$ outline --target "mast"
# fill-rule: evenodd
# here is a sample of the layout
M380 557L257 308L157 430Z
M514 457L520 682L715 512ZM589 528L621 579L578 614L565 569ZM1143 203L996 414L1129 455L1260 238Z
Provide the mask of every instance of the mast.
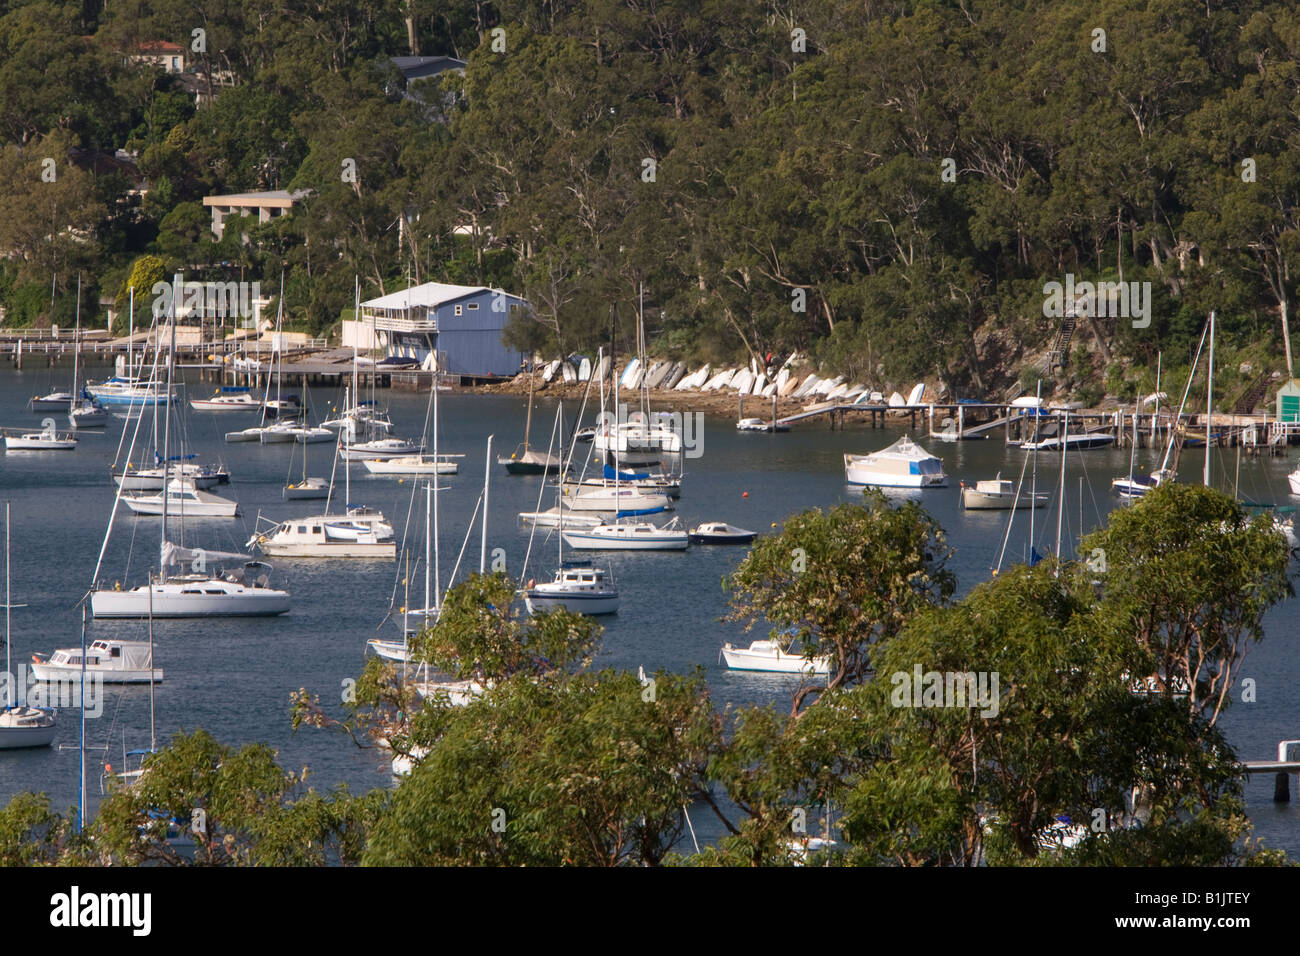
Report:
M176 300L183 286L181 273L174 274L167 368L167 399L164 420L161 527L160 532L160 576L165 579L166 569L167 520L168 487L170 474L169 447L171 398L172 393L174 366L174 350L176 326ZM150 588L152 596L152 582Z
M1062 433L1061 464L1060 469L1060 499L1058 505L1058 514L1055 551L1056 561L1055 576L1059 577L1060 570L1061 542L1065 495L1065 475L1066 453L1068 446L1068 407L1065 411Z
M1032 477L1031 504L1037 502L1036 482L1037 468L1037 456L1039 437L1039 427L1041 419L1041 380L1038 380L1036 396L1037 394L1038 403L1035 407L1034 447L1032 451ZM1031 559L1034 546L1035 536L1035 507L1029 508Z
M434 607L440 611L441 603L439 578L440 574L438 548L438 494L439 488L438 425L438 383L440 374L435 353L435 365L433 381L434 387L434 413L433 436L434 470L432 502L433 520L432 530L433 536L433 561ZM427 583L426 585L426 610L428 606ZM428 566L427 554L426 556L426 574Z
M6 575L5 598L5 627L6 675L12 675L10 611L11 607L10 578L10 503L7 499L5 510L5 563ZM13 689L8 678L6 684L5 708L13 707L14 701Z
M150 752L156 752L155 696L155 688L153 676L154 663L153 658L154 651L153 630L153 588L149 587L149 614L148 623L149 657L150 679L149 683L150 703ZM165 575L165 567L160 570L161 575Z
M133 340L133 328L134 287L132 285L129 289L129 314L128 337L128 348L126 368L126 377L131 377L133 369L132 344Z
M489 488L491 469L491 449L494 436L489 435L487 442L487 456L485 468L485 475L483 497L483 517L481 539L480 574L485 574L486 570L487 529Z
M1212 391L1214 360L1214 335L1215 313L1213 310L1210 315L1209 328L1210 349L1209 353L1207 379L1206 445L1203 475L1203 483L1205 487L1210 487L1210 472L1213 404Z
M80 833L84 824L86 800L85 761L85 741L86 735L85 712L86 662L86 608L83 602L82 609L81 632L81 679L79 692L80 714L79 779L79 806L75 830Z

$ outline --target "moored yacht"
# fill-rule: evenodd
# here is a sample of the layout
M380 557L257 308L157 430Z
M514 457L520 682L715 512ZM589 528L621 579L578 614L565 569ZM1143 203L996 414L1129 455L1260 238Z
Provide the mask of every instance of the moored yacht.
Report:
M245 386L223 386L211 397L204 399L191 399L190 404L195 411L258 411L263 403Z
M96 639L86 649L84 662L81 648L56 649L51 655L34 654L31 670L37 681L80 683L84 667L85 674L105 683L142 683L163 680L163 670L152 666L152 656L149 642L109 639Z
M994 480L978 480L973 486L967 486L964 480L960 483L963 507L968 510L1006 510L1043 507L1051 497L1044 492L1036 495L1022 489L1018 495L1014 482L1000 478L1000 473Z
M739 647L725 642L721 653L730 669L781 673L823 675L830 674L830 659L824 656L808 658L800 654L790 653L774 640L755 640L746 648Z
M43 427L40 432L28 432L17 435L5 435L6 450L29 450L33 451L50 450L75 450L78 441L75 436L65 433L61 434L56 431L54 420L46 419L42 423Z
M947 486L947 476L943 473L942 460L913 443L908 436L903 436L898 441L879 451L865 455L844 454L844 461L847 483L886 487L930 488Z
M356 507L348 510L346 514L318 515L284 521L268 531L255 534L248 543L249 548L255 546L265 554L273 556L296 557L392 559L396 556L396 546L392 527L381 513L365 507Z
M617 519L611 524L603 524L587 529L563 529L562 533L565 543L574 549L587 550L685 550L689 545L689 536L687 531L679 527L679 519L675 518L662 528L649 522L631 522Z
M531 583L525 593L525 603L530 613L561 607L580 614L597 615L616 613L620 602L619 593L607 570L593 567L590 561L565 561L557 571L552 582Z
M289 592L270 587L267 575L263 572L254 577L252 572L268 567L258 562L249 562L240 570L212 574L199 572L152 578L148 583L124 590L119 587L94 589L91 596L92 613L97 618L161 618L273 616L285 613L291 608Z
M144 515L161 515L165 507L171 515L179 517L235 517L239 515L238 502L195 488L194 482L184 479L171 479L165 493L161 491L122 496L122 500L134 513Z

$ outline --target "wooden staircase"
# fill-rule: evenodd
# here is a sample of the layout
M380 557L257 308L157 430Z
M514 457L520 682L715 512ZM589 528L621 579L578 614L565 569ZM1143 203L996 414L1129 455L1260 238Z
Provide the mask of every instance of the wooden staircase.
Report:
M1068 314L1062 318L1060 326L1054 338L1049 354L1047 366L1049 369L1063 366L1069 345L1077 325L1076 317L1072 314Z
M1260 373L1250 386L1240 395L1233 407L1233 413L1237 415L1248 415L1252 413L1267 392L1273 380L1271 372L1266 370Z

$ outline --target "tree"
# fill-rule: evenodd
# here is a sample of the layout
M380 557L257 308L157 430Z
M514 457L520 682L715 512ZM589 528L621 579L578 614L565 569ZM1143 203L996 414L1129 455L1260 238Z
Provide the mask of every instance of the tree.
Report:
M895 636L908 618L922 608L948 601L956 583L946 564L951 554L942 529L913 501L894 508L879 491L868 490L861 505L840 505L825 512L815 508L788 519L781 534L761 537L730 579L733 609L727 619L744 621L750 629L761 616L773 625L772 638L784 644L799 638L806 656L831 656L832 672L825 684L805 684L795 693L791 711L798 715L809 696L864 680L872 672L872 648Z
M1132 506L1112 513L1108 526L1084 538L1081 553L1100 557L1106 572L1097 576L1109 623L1116 632L1131 635L1145 655L1134 679L1149 677L1158 695L1181 700L1190 714L1203 716L1212 726L1229 703L1238 672L1250 645L1262 639L1264 613L1278 601L1294 593L1289 577L1286 541L1267 514L1251 519L1236 501L1217 491L1199 486L1166 482Z

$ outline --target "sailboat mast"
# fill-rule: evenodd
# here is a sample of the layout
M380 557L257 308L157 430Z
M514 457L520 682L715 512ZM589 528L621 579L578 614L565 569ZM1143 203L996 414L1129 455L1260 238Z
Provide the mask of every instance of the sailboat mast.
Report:
M494 436L489 435L487 442L487 455L485 467L485 475L483 497L483 518L481 536L480 574L485 574L486 567L487 528L489 488L491 469L491 449Z
M170 463L169 448L171 399L174 370L174 351L176 327L176 301L183 288L182 274L176 273L173 280L172 303L168 351L166 398L166 408L164 413L162 479L162 497L160 543L160 575L166 576L166 562L168 485L170 474Z
M6 574L5 597L5 625L6 675L12 675L11 652L11 622L10 565L10 502L6 500L5 515L5 564ZM14 702L13 690L8 678L6 684L5 708L10 707Z
M1212 429L1213 399L1214 339L1215 311L1210 314L1209 330L1210 346L1208 364L1207 383L1206 444L1203 477L1203 483L1205 487L1210 487L1210 474Z
M153 675L154 664L153 659L154 652L153 627L154 620L153 615L153 588L149 589L148 622L149 656L150 679L149 683L150 703L150 753L156 751L155 697L155 689ZM160 569L160 573L165 577L165 567Z
M1056 558L1056 565L1055 576L1059 577L1060 567L1061 544L1065 494L1065 472L1066 456L1068 445L1068 407L1064 416L1062 435L1060 477L1060 499L1058 505L1058 511L1055 552Z
M434 399L433 446L434 456L434 480L432 500L433 522L432 528L433 538L433 561L434 607L440 609L441 603L439 578L440 572L438 554L438 492L439 488L438 425L438 386L440 374L435 353L435 367L433 375ZM428 604L426 586L426 609ZM429 563L426 556L426 569Z

